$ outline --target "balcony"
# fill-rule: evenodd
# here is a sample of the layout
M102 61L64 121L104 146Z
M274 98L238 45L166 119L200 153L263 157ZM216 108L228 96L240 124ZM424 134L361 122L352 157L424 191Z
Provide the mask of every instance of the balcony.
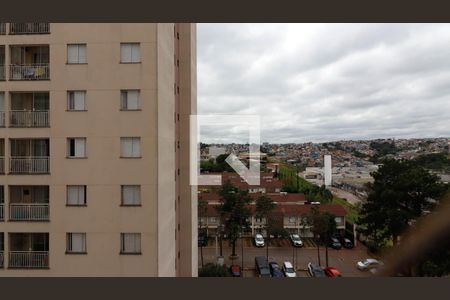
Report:
M49 251L9 251L9 268L15 268L36 269L44 269L49 267Z
M8 263L8 268L33 269L45 269L49 267L49 237L48 233L10 233L9 236L10 247Z
M4 250L0 251L0 268L4 268L4 251L2 251Z
M14 204L10 204L9 219L12 221L49 221L49 204L39 204L35 203L35 204L16 203Z
M28 157L10 157L10 168L9 172L16 174L42 174L49 173L49 156L43 157L37 157L32 156Z
M9 172L12 174L44 174L49 173L49 139L10 139L11 155L9 162Z
M10 80L50 80L49 57L49 45L41 46L19 46L15 45L10 47L11 59L9 74Z
M5 74L5 46L0 46L0 81L4 81L6 79Z
M10 65L10 80L49 80L49 63L34 63L36 64L16 65Z
M0 203L0 221L4 221L4 204L2 203Z
M15 127L29 128L32 127L49 127L49 92L10 92L11 105L10 103L11 110L9 114L9 127Z
M5 35L6 33L6 23L0 23L0 35Z
M49 110L35 111L17 111L13 110L15 111L10 111L10 127L28 128L35 127L49 127ZM1 122L1 116L0 119Z
M10 23L10 27L9 34L13 35L18 34L46 34L50 33L50 24L48 23Z

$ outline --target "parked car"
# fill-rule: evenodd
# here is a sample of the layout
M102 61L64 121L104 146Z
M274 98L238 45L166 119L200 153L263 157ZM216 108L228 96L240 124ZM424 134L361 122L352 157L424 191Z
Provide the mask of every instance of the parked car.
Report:
M325 275L328 277L342 277L341 273L335 268L333 267L326 267L328 268L324 268Z
M357 263L357 268L362 271L380 267L380 266L384 265L383 262L380 261L375 259L369 258L366 259L358 262Z
M290 262L287 261L283 263L283 267L282 267L284 275L287 277L295 277L297 276L295 270L293 266Z
M232 274L233 277L241 277L241 269L239 265L232 265L230 268L230 270Z
M299 235L297 234L291 234L290 237L292 243L294 247L302 247L303 245L303 243Z
M255 246L258 247L264 247L265 245L264 239L262 235L260 234L256 234L255 237L254 242L255 240Z
M311 277L326 277L326 275L323 269L319 265L311 263L308 263L308 271Z
M260 277L271 277L270 268L267 260L265 256L258 256L256 257L255 258L255 267L259 278Z
M199 235L198 238L198 247L203 247L207 246L208 242L208 237L204 235Z
M284 277L284 274L282 270L279 265L275 262L270 262L269 264L270 270L270 274L271 272L272 277L281 278L279 277Z
M354 247L354 246L351 240L347 238L343 238L342 241L342 243L343 247L349 249Z
M342 248L342 245L337 238L333 237L330 240L329 246L334 249L337 249L338 250Z

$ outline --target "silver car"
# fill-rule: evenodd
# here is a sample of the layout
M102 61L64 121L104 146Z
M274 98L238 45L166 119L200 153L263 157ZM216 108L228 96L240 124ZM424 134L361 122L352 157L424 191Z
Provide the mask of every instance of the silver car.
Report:
M380 261L375 259L369 258L366 259L358 262L357 263L357 268L362 271L380 267L380 266L384 265L383 262Z

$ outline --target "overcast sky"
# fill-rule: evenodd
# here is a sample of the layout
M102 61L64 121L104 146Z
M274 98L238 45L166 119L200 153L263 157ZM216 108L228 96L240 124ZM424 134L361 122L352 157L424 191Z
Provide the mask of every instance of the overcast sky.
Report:
M366 139L390 137L450 137L450 25L430 24L197 24L198 42L198 114L248 114L261 116L261 141L279 143L312 141L319 142L347 139ZM225 129L214 126L202 128L201 139L205 142L246 142L248 136L242 128Z

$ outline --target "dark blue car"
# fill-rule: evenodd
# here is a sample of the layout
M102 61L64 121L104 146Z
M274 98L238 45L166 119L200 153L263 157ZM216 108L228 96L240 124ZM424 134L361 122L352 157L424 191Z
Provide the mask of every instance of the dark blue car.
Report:
M284 277L284 274L279 266L276 262L270 262L269 264L270 270L270 274L271 272L272 277L276 277L281 278L279 277Z

